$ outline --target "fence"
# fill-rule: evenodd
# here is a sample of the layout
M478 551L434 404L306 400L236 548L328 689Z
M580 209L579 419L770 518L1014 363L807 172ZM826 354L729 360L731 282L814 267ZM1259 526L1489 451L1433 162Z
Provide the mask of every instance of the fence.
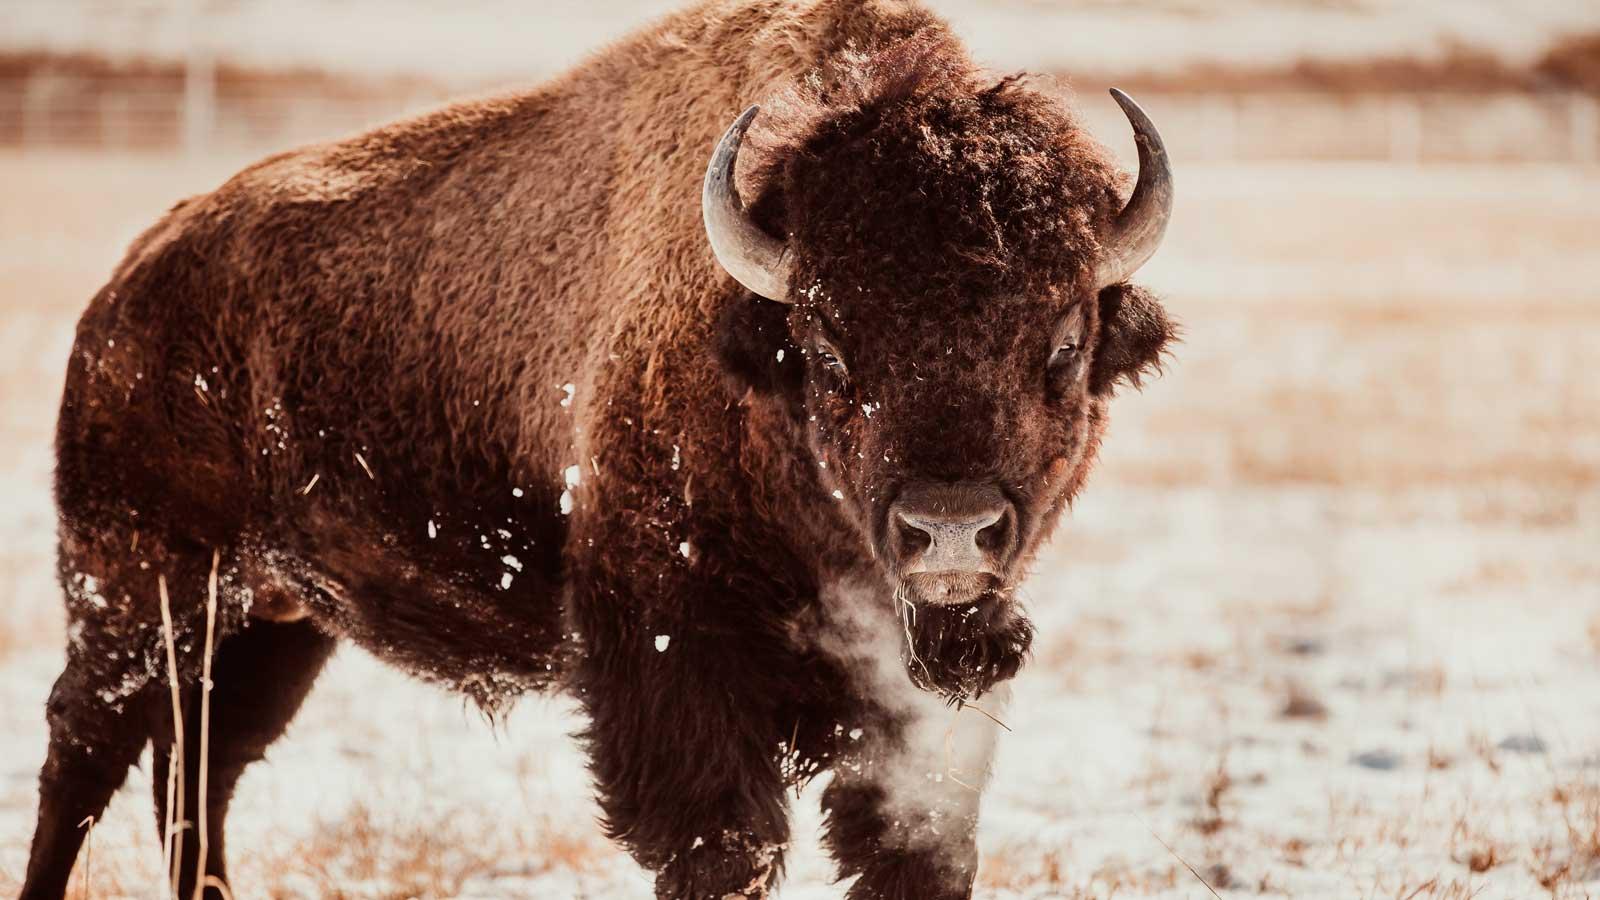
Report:
M211 78L150 76L90 77L45 72L21 77L0 77L0 147L49 148L75 147L114 150L183 150L202 152L269 148L338 136L444 102L446 95L442 90L365 88L357 90L322 90L296 82L281 83L273 80L217 82Z
M1586 93L1401 94L1271 93L1141 95L1140 99L1160 124L1172 153L1182 161L1319 160L1370 160L1412 164L1440 162L1544 162L1590 164L1600 163L1600 100ZM105 78L39 73L0 79L0 146L211 151L269 148L345 134L443 101L447 95L440 89L332 90L270 81L216 84L211 78ZM1078 103L1093 132L1118 141L1127 129L1114 105L1083 94Z
M1185 161L1316 160L1364 160L1411 164L1443 162L1532 162L1594 164L1600 161L1600 100L1584 93L1270 93L1252 94L1176 94L1140 96L1140 101L1157 121L1175 158ZM1114 106L1079 98L1080 111L1093 131L1112 140L1127 130Z

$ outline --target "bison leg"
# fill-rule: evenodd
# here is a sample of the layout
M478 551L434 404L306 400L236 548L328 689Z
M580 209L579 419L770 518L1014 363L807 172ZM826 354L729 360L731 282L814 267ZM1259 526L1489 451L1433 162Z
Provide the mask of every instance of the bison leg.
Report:
M676 900L708 898L765 898L781 874L782 850L789 832L783 784L776 759L779 740L738 705L735 684L708 684L698 673L656 673L660 680L610 680L598 692L591 687L585 699L592 720L587 735L602 809L612 836L628 847L640 864L657 872L656 896ZM692 653L703 662L707 655Z
M609 832L646 868L655 871L657 898L766 898L780 877L788 824L780 745L790 736L777 727L769 681L782 664L779 654L723 619L714 630L701 625L638 627L636 610L589 606L581 622L588 648L575 674L575 686L591 721L585 735L601 805Z
M976 834L981 790L988 782L1000 727L990 715L1002 714L1010 698L1010 687L1003 684L982 699L983 710L949 707L929 696L917 695L889 713L896 725L874 741L870 739L853 765L835 765L833 781L823 795L823 806L827 816L825 841L844 878L859 876L847 895L854 900L964 900L971 897L978 860Z
M22 898L28 900L63 897L89 822L100 815L138 757L147 740L147 722L142 705L134 702L102 705L96 693L101 689L85 670L81 656L74 656L55 684L46 707L51 735L47 758L40 775L40 806Z
M850 900L964 900L971 897L977 865L976 839L977 799L948 796L937 802L925 797L914 811L900 810L894 792L905 788L892 783L849 776L841 769L835 769L835 779L824 793L823 806L827 815L826 845L839 866L841 879L859 876L848 892Z
M207 783L205 796L206 822L205 874L226 884L224 857L224 823L236 783L248 765L262 758L268 746L282 734L301 705L337 642L308 621L281 623L257 621L222 642L214 656L209 716ZM183 772L185 816L193 822L200 807L198 754L201 723L200 688L196 685L186 689L184 698L187 765ZM153 750L153 787L158 830L164 830L172 735L169 709L158 721ZM178 854L178 898L193 897L200 851L199 832L186 827ZM219 889L207 887L205 900L220 900L224 895Z
M169 606L177 639L180 672L185 670L198 613L194 597L204 595L205 578L211 562L208 549L191 547L174 554L163 539L147 534L137 557L128 550L133 541L127 532L111 527L85 535L63 528L59 562L70 626L66 665L46 704L51 743L40 777L40 806L23 898L57 898L63 895L89 820L99 817L147 742L160 710L171 716L164 651L164 631L158 587L160 574L168 575L175 602Z

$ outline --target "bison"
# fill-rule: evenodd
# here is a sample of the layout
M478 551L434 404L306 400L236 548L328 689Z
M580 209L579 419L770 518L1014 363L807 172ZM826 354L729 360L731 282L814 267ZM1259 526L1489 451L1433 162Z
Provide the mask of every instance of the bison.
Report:
M826 841L853 898L969 897L976 869L975 826L1000 707L1033 637L1016 585L1091 468L1115 390L1158 368L1174 328L1155 297L1126 281L1156 250L1171 210L1171 173L1156 129L1130 98L1116 93L1137 134L1140 168L1133 187L1049 88L980 69L944 22L915 3L890 0L712 0L663 20L530 91L460 104L351 138L272 156L173 210L138 238L80 319L57 427L59 567L70 625L65 667L47 701L50 740L24 897L62 897L84 833L147 744L152 744L157 822L177 821L175 891L221 896L225 818L237 778L286 728L338 641L349 641L418 676L460 690L494 714L524 692L565 690L578 700L605 829L654 875L658 897L765 897L781 876L789 790L826 771Z

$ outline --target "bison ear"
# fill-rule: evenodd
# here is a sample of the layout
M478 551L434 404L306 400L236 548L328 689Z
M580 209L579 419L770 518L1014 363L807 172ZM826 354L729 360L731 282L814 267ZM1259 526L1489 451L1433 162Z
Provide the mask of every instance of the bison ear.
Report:
M802 380L803 366L799 350L791 341L787 322L788 306L746 293L727 302L720 313L715 340L715 348L719 363L739 394L749 390L765 394L791 391L798 394Z
M1144 376L1161 370L1161 356L1169 342L1177 339L1177 326L1170 320L1158 299L1146 289L1128 284L1117 284L1104 288L1099 295L1099 340L1090 375L1091 390L1096 394L1112 395L1119 384L1124 383L1139 387Z

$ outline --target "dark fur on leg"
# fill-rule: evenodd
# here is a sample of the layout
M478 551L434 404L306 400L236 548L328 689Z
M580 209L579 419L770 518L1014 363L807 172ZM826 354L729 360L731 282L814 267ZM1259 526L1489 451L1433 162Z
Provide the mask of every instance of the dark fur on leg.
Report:
M791 737L779 705L794 693L794 671L784 635L756 619L783 605L781 600L751 597L757 586L740 583L699 583L682 569L669 594L655 585L629 584L626 574L596 573L590 589L574 597L575 625L588 646L573 677L591 721L584 735L608 831L628 848L641 865L657 873L656 892L662 898L766 897L780 878L788 829L782 744ZM676 620L669 609L642 610L630 597L651 589L681 600L701 613L698 621ZM702 570L719 571L716 562L701 560Z
M655 689L642 679L624 687L612 673L607 689L585 692L591 723L585 735L608 832L630 850L640 864L657 872L656 894L662 898L765 897L781 875L783 847L788 837L787 808L776 749L779 739L752 708L740 704L732 691L706 684L688 688L689 679L662 678Z
M279 738L299 709L337 643L308 621L290 623L256 622L224 641L214 654L208 762L206 875L228 884L225 861L225 821L235 787L247 766L263 758L269 745ZM199 767L200 693L197 685L184 690L186 758L183 787L185 816L194 822L199 808ZM168 769L172 736L170 704L161 704L155 716L152 780L158 834L165 828ZM193 897L199 850L198 829L186 828L179 849L177 897ZM223 900L223 892L208 886L204 900Z
M967 798L951 797L949 804L935 804L932 809L909 815L903 810L886 811L888 796L884 787L864 779L837 777L824 794L823 805L827 817L825 843L838 865L841 879L858 876L847 895L852 900L961 900L971 897L977 866L976 842L977 794Z
M47 706L51 737L48 755L40 776L40 807L26 879L20 895L24 900L52 900L63 896L86 832L85 819L100 816L113 793L118 789L146 743L146 723L132 703L96 711L80 701L91 694L81 682L81 667L70 664L57 681Z

